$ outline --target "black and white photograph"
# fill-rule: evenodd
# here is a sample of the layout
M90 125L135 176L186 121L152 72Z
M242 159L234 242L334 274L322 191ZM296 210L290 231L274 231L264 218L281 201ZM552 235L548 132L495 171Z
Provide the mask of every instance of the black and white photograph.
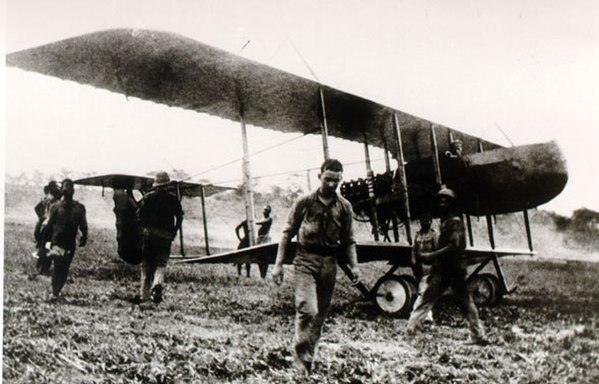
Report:
M3 55L0 110L2 243L2 383L599 383L599 86L599 3L592 0L447 0L276 0L55 0L3 0L0 51Z

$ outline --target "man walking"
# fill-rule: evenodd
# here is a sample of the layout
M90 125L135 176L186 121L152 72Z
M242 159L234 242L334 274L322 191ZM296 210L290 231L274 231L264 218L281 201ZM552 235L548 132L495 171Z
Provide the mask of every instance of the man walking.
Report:
M295 344L294 351L296 362L301 369L310 372L316 346L326 314L330 306L336 275L338 258L346 256L355 283L359 281L359 273L353 229L352 208L350 203L335 192L342 179L343 167L339 160L329 159L322 164L319 176L320 186L315 192L302 197L295 202L291 210L280 242L272 276L275 283L281 285L283 278L283 263L286 257L287 246L293 237L297 235L298 249L294 259L295 277L295 307L296 311L295 328Z
M47 274L51 264L51 260L47 257L46 240L48 237L45 233L51 206L56 202L60 200L61 194L61 189L57 182L52 179L44 188L44 198L33 208L38 218L34 231L34 237L36 244L36 252L32 255L37 259L36 266L36 272L39 274Z
M51 279L52 289L52 296L51 301L57 301L60 293L67 279L69 269L75 253L77 232L81 230L81 237L78 245L82 247L86 245L88 237L88 227L86 217L86 211L84 206L73 199L74 191L74 185L71 179L66 179L62 181L62 199L51 206L47 225L44 231L44 241L51 240L51 248L48 254L48 258L54 262L54 268Z
M456 196L453 190L444 187L438 193L441 221L438 250L430 252L424 252L420 255L423 260L433 261L430 275L423 281L422 294L418 296L408 322L406 334L412 336L424 320L434 304L447 288L451 287L458 301L462 311L468 320L470 332L470 342L481 345L489 344L478 316L478 312L466 285L466 266L464 262L464 251L466 246L464 225L460 216L456 215L454 208Z
M138 212L143 229L141 280L141 301L146 301L151 298L154 303L161 303L163 296L163 285L164 275L171 249L171 244L181 226L183 218L183 213L181 205L177 197L167 191L166 187L170 182L169 175L165 172L158 172L153 183L153 190L146 195Z

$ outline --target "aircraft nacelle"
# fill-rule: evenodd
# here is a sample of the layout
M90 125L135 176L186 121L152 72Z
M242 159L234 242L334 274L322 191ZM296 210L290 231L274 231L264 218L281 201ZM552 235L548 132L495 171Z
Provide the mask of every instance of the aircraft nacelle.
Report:
M564 157L557 145L553 142L506 148L500 148L485 152L471 154L456 158L441 156L439 162L444 184L456 192L458 212L469 215L481 216L523 211L548 202L562 191L568 179ZM358 218L371 219L374 206L379 223L384 227L386 221L395 217L401 220L408 219L401 191L401 186L396 173L388 172L375 175L371 178L351 180L341 185L341 194L350 201ZM425 213L430 213L437 217L435 196L439 188L435 180L435 173L432 158L410 161L405 167L411 219L417 219Z

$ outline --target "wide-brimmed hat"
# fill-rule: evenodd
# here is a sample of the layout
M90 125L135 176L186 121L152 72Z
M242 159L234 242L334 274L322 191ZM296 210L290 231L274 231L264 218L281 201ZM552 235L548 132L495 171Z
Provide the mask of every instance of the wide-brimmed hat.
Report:
M161 171L156 174L152 187L157 187L166 185L170 183L170 178L167 172Z

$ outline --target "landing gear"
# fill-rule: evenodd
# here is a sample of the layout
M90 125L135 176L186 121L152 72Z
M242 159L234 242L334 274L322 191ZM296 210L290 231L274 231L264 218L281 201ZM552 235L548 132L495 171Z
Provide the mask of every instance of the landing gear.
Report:
M415 297L415 285L402 276L391 275L387 275L379 279L373 288L374 300L377 306L385 313L392 316L400 316L408 313L412 306L413 300Z
M501 292L498 278L494 274L485 273L483 274L478 274L470 277L467 282L467 288L477 306L482 305L491 305L497 302L501 297Z

